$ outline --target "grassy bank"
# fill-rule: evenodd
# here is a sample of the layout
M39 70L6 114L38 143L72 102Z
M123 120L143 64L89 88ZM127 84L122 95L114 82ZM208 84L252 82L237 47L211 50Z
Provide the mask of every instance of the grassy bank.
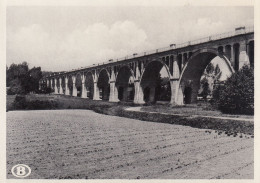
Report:
M85 109L92 110L96 112L104 114L124 117L146 121L155 122L174 124L189 126L197 128L207 129L211 129L219 131L219 133L224 133L235 136L239 133L243 133L253 135L254 133L254 126L253 122L247 121L241 121L229 119L223 119L211 118L199 116L194 117L189 115L189 113L194 114L194 110L191 110L191 108L179 107L177 111L182 114L184 113L188 114L184 116L176 115L169 113L172 115L164 114L154 114L146 112L125 111L125 109L134 105L130 103L112 103L105 101L95 101L88 99L83 99L75 97L54 95L27 95L22 103L24 106L24 110L28 110L37 109L38 103L41 107L38 109ZM157 112L172 112L173 108L168 106L163 106L159 107L153 106L149 106L142 109L149 111L153 110ZM12 105L8 101L8 110L17 110L15 107L15 100ZM211 116L216 116L217 112L213 111ZM7 101L9 100L7 95ZM238 118L240 116L235 116Z
M197 104L191 104L183 106L155 105L149 106L145 106L141 108L141 111L150 112L166 113L173 114L181 114L187 116L198 115L203 116L224 117L241 118L252 119L255 117L252 115L239 115L229 114L225 114L220 111L215 109L207 102L201 102Z

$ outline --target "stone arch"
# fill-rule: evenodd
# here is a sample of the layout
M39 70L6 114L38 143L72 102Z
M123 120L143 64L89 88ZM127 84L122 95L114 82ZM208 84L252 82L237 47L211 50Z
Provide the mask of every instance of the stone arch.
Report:
M200 84L200 79L204 71L207 66L212 60L214 57L218 56L223 59L232 73L234 72L234 70L230 62L224 54L218 51L218 49L208 48L210 49L202 49L195 52L193 54L184 67L181 73L179 82L177 87L178 89L175 96L175 100L177 104L182 105L184 100L187 103L195 103L197 100L197 96Z
M88 98L93 99L94 93L94 77L93 73L89 71L89 73L88 71L85 75L85 84L87 95Z
M145 102L149 102L153 103L159 100L160 94L160 83L159 78L161 69L164 67L166 70L168 78L169 80L171 75L168 66L162 61L151 61L146 65L141 75L140 79L140 83L141 89L143 93L143 98Z
M102 72L106 72L107 75L110 80L110 75L109 71L105 68L102 68L98 73L98 78L101 73Z
M77 73L75 76L76 80L75 78L75 86L77 90L77 97L80 97L82 93L82 78L80 77L82 77L81 73Z
M109 80L110 82L110 80L108 71L106 69L102 69L99 73L97 82L97 86L99 90L99 95L102 100L109 100L110 88Z
M133 101L134 99L134 91L135 93L134 86L134 73L130 67L126 65L123 65L119 70L116 75L116 81L115 85L117 89L118 93L118 99L121 101L129 101L127 100ZM132 83L129 82L132 81Z
M131 72L131 76L135 77L134 76L134 72L130 67L129 65L122 65L117 71L116 73L115 71L115 76L117 80L117 77L121 69L125 67Z

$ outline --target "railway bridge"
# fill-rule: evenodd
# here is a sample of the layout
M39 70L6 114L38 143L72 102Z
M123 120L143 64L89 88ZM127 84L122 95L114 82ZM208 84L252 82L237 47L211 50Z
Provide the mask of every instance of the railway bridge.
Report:
M171 98L169 102L174 105L181 105L185 103L196 103L200 83L200 79L207 65L217 56L224 60L231 72L237 72L243 65L248 64L252 67L254 64L254 27L240 27L231 32L215 35L200 39L180 44L172 44L165 48L157 49L153 51L135 54L119 59L109 60L109 61L65 72L56 73L42 78L39 82L39 86L40 90L46 87L52 88L54 94L67 95L84 98L89 98L95 100L107 100L111 102L128 101L132 101L137 104L143 104L146 102L155 102L158 91L157 80L163 66L167 72L171 90Z

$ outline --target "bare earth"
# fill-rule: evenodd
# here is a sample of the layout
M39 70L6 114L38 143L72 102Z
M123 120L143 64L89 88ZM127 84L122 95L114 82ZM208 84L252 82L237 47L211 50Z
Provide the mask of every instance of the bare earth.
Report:
M52 179L62 178L85 179L134 179L138 178L187 179L253 179L254 156L253 151L253 138L242 134L235 137L224 134L219 134L212 130L199 129L185 126L149 122L99 114L85 110L47 110L43 111L11 111L7 112L7 178L15 178L11 173L11 168L17 164L25 164L31 167L32 173L28 178L33 179L45 178Z

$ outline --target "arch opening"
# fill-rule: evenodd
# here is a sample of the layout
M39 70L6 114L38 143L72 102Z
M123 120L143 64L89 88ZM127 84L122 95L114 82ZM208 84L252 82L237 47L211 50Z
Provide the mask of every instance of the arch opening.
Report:
M54 92L55 82L54 78L52 78L51 81L52 83L51 84L52 86L51 87Z
M93 99L94 91L94 84L93 77L91 72L88 72L86 75L85 84L87 95L88 98Z
M143 100L147 103L162 103L169 103L171 99L171 88L169 78L169 74L164 64L159 61L154 61L149 63L146 67L141 79L141 87L143 91Z
M226 45L225 48L225 54L228 60L231 60L231 45ZM233 65L231 62L232 66L233 66Z
M65 93L65 77L63 76L61 81L61 85L63 92L64 95Z
M69 95L72 96L73 90L73 82L71 74L68 78L68 83Z
M109 100L110 90L109 78L108 74L106 70L102 70L99 75L98 79L97 86L99 90L99 93L100 99L105 100Z
M120 69L117 76L115 86L117 87L118 93L118 99L121 101L133 101L134 99L135 90L134 89L134 78L132 73L129 67L125 66L121 68Z
M188 60L188 56L187 53L184 53L183 56L183 65L185 65L186 64Z
M234 67L235 71L238 71L239 69L239 61L240 47L239 43L235 43L233 46L234 56Z
M52 94L54 92L55 84L54 78L51 78L50 82L51 90Z
M219 54L223 54L224 47L223 46L219 46L218 48L218 52Z
M186 86L184 90L184 103L186 104L190 104L192 100L191 101L192 97L191 99L192 95L192 88L190 86Z
M60 93L60 88L61 90L60 86L60 82L59 78L56 78L57 82L57 85L58 93Z
M181 76L179 89L178 96L182 96L183 104L189 104L196 103L198 98L199 98L206 93L202 92L209 92L205 95L210 98L215 84L220 81L226 79L232 72L231 65L229 61L226 57L222 55L223 51L223 47L219 47L217 51L209 51L201 52L197 54L190 59ZM207 85L200 84L206 81Z
M81 97L82 93L82 81L81 76L82 75L78 74L76 76L75 86L77 90L77 97Z
M179 54L177 57L177 61L179 69L180 74L181 73L182 67L182 63L183 65L182 60L182 54Z
M251 68L252 67L254 67L254 41L250 41L249 43L249 47L248 54Z
M48 86L46 87L51 88L52 88L51 81L51 79L48 79L48 84L47 82Z

